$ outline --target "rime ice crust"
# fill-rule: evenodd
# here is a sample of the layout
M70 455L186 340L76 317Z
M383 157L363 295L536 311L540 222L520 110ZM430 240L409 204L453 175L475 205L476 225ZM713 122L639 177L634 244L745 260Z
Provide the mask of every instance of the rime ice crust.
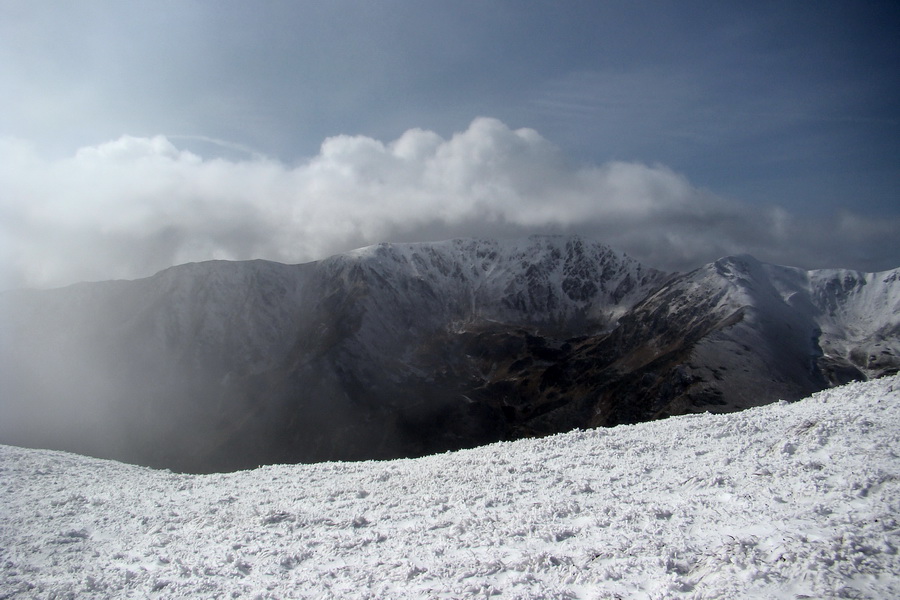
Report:
M228 596L275 598L456 598L498 594L522 599L619 597L642 598L888 598L900 596L900 462L895 451L900 440L900 375L826 390L796 403L778 403L734 414L683 416L657 422L557 435L410 460L265 467L245 472L200 476L176 474L56 452L0 446L0 596L8 598L76 597L80 598L139 597L190 598Z

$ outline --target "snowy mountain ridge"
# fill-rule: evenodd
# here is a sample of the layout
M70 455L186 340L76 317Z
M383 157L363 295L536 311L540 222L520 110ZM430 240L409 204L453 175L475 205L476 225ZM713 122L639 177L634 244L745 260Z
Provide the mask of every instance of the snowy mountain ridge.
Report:
M562 434L407 460L269 466L231 474L183 475L57 452L0 446L0 596L11 599L66 597L96 599L116 597L409 598L462 598L466 597L691 599L724 598L894 598L900 596L900 459L900 376L832 388L795 403L782 402L729 415L690 415L650 423Z
M896 368L896 357L900 356L900 295L897 291L900 268L875 274L839 269L805 271L795 268L761 263L750 256L725 258L715 263L727 279L738 282L737 286L749 291L756 285L756 294L744 294L743 305L750 306L769 314L776 312L788 313L793 325L809 323L808 333L815 343L813 353L820 353L823 360L841 364L845 369L855 369L867 377L877 377L885 372L885 367Z
M49 446L183 470L227 470L264 463L413 456L520 437L549 435L577 427L609 426L692 412L726 412L780 399L796 399L831 385L893 373L900 369L900 270L871 274L837 270L809 271L763 264L748 256L727 257L686 274L669 274L648 268L598 242L574 236L537 236L518 240L453 240L435 243L381 244L299 266L260 261L199 263L170 268L147 279L76 285L56 290L6 292L0 296L0 379L2 386L0 442Z
M389 288L397 288L396 280L406 278L426 283L448 302L452 299L470 320L566 322L579 314L590 320L610 324L646 293L646 288L662 281L663 274L621 254L600 243L588 241L576 236L533 236L525 240L453 240L435 243L379 244L327 259L321 265L327 271L365 270ZM404 289L400 293L418 292Z
M451 327L461 328L482 323L492 323L524 325L571 335L609 329L630 307L666 278L664 273L646 267L600 243L583 240L576 236L535 236L522 240L453 240L435 243L379 244L327 259L316 265L321 272L322 287L329 289L337 283L336 293L354 297L354 305L341 314L345 320L359 320L357 343L373 355L398 353L398 343L408 349L413 343L407 334L430 335Z

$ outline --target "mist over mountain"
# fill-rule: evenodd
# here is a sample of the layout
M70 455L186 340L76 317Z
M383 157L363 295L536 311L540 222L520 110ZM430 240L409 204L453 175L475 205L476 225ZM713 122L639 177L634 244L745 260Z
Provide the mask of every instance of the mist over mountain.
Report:
M900 365L900 270L872 273L838 270L807 271L761 263L749 256L727 257L684 275L651 269L602 244L574 236L537 236L511 241L458 240L436 243L376 245L308 264L288 265L264 261L195 263L171 268L146 279L79 284L54 290L21 290L0 294L0 380L2 384L0 443L48 447L185 471L233 470L268 463L416 456L491 442L705 411L728 412L781 399L793 400L838 383L896 373Z

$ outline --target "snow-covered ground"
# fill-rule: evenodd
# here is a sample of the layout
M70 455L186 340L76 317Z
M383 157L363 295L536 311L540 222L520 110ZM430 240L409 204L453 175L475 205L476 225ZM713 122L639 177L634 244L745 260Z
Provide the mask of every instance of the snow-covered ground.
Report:
M772 405L732 415L676 417L665 421L509 443L412 460L263 467L252 471L200 476L176 474L56 452L0 446L0 598L598 598L900 598L900 376L828 390L798 403Z

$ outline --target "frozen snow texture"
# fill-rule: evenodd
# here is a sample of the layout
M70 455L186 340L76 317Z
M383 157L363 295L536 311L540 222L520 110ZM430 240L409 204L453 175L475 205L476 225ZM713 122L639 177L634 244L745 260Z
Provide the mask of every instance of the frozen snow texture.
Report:
M459 598L496 596L507 598L900 598L900 375L828 390L794 404L780 403L735 414L676 417L663 421L500 444L413 460L264 467L246 472L198 476L176 474L62 453L0 446L0 598L213 598Z

